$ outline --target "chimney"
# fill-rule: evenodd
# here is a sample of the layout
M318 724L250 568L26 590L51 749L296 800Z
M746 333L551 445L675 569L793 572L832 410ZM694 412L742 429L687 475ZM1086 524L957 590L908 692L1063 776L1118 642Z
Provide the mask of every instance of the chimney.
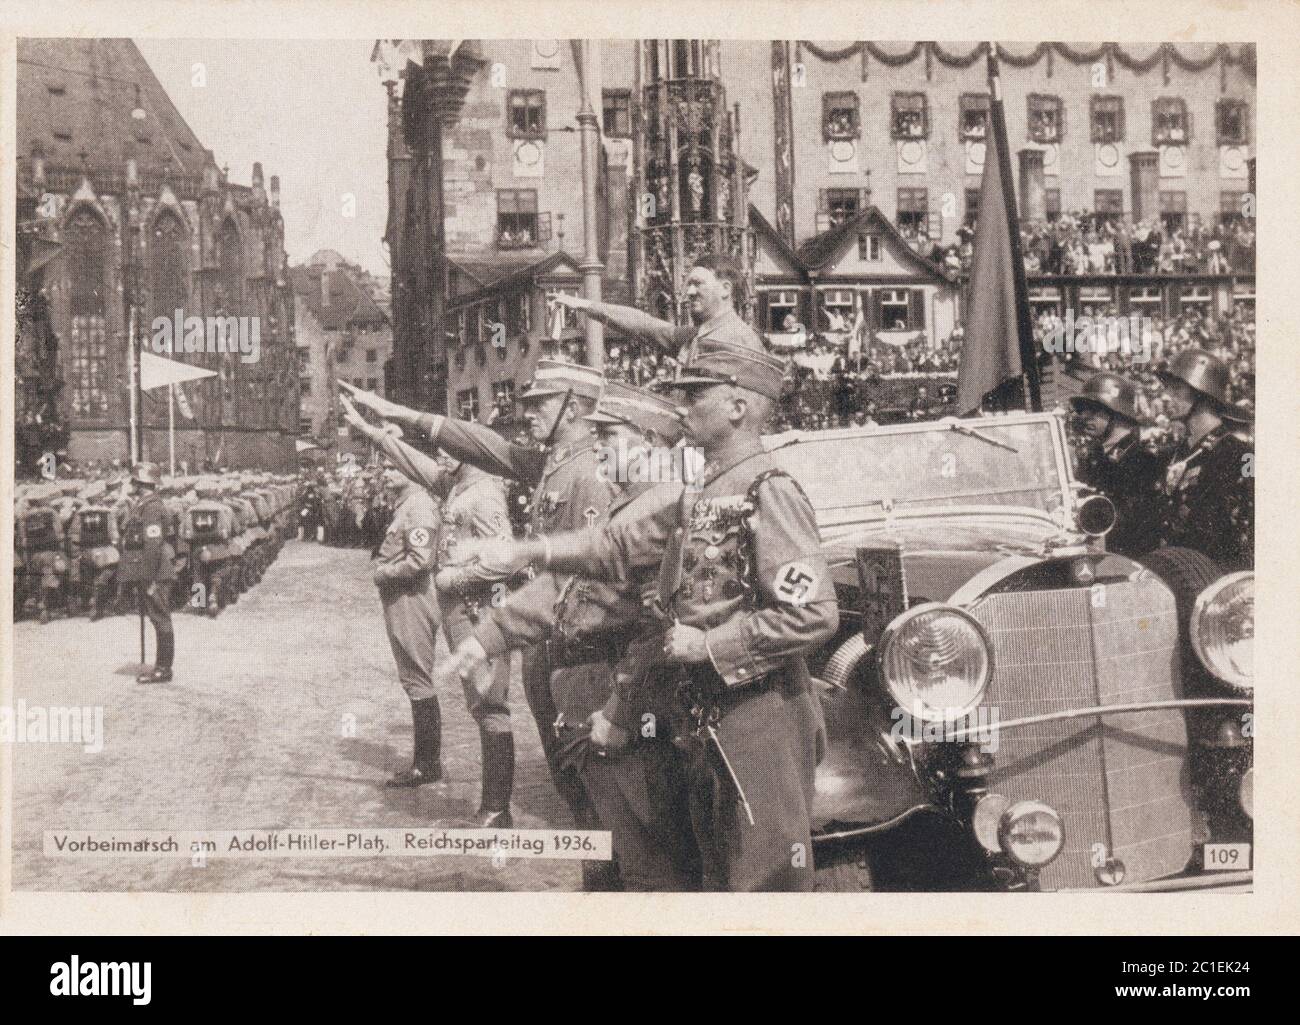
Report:
M1036 149L1027 148L1019 151L1020 175L1020 212L1022 220L1031 221L1041 221L1046 219L1046 194L1043 151ZM986 158L996 158L995 154L987 153Z
M270 179L270 200L272 207L278 209L280 204L280 180L278 175L272 175Z

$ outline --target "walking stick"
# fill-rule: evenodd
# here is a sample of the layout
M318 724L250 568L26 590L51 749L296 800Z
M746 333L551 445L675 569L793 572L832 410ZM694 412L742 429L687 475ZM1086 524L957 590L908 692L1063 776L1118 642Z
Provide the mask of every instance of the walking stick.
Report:
M145 618L143 603L143 596L141 595L138 603L139 625L140 653L140 662L143 667L146 663Z

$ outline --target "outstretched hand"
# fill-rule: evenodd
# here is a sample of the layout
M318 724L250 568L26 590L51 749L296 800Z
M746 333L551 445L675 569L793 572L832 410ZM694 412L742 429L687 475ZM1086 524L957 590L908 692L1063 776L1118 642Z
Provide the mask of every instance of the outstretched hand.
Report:
M390 401L372 392L364 390L342 379L336 380L341 389L347 392L356 404L368 409L386 419L401 419L413 412L396 403ZM344 397L340 396L341 401L347 401Z

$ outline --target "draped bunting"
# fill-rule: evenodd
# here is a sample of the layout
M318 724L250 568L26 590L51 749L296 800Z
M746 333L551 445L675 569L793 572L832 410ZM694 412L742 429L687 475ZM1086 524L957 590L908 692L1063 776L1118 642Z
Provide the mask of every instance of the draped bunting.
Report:
M1201 72L1219 61L1224 66L1237 65L1253 72L1255 68L1255 53L1253 44L1243 44L1237 52L1227 44L1217 44L1207 57L1199 59L1183 55L1174 43L1160 43L1147 56L1139 56L1119 43L1105 42L1091 50L1078 48L1066 43L1039 43L1029 53L1017 53L997 43L997 57L1012 67L1027 68L1057 54L1075 64L1091 64L1103 59L1116 63L1130 71L1145 72L1159 65L1165 68L1172 64L1185 71ZM821 46L809 41L800 41L798 45L826 62L839 62L855 56L870 57L889 67L901 67L924 55L927 61L933 59L946 66L962 69L970 67L987 53L989 44L981 42L966 54L948 50L936 42L916 42L903 52L892 52L871 41L859 41L838 48Z

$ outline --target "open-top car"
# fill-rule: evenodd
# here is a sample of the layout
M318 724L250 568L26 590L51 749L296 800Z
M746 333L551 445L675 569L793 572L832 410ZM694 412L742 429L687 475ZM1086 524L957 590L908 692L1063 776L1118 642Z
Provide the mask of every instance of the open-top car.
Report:
M766 443L810 495L841 605L841 632L811 665L822 686L829 744L818 773L814 823L820 884L825 888L1050 889L1113 887L1163 889L1249 883L1251 822L1253 573L1223 574L1203 553L1167 547L1137 561L1105 551L1115 508L1074 481L1063 421L1052 413L1023 414L771 436Z

